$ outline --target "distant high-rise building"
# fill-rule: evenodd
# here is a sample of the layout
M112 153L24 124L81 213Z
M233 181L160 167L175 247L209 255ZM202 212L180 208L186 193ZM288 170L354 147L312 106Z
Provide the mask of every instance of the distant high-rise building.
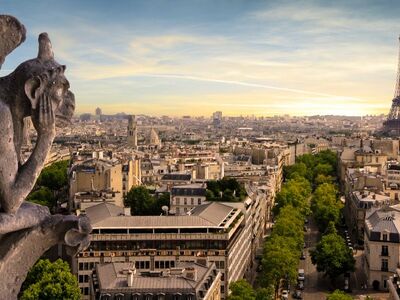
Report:
M101 108L97 107L95 111L95 115L97 116L101 116L102 115L102 111Z
M134 115L130 115L128 119L128 145L132 147L136 147L138 146L137 139L137 126L136 119Z
M221 111L217 111L213 113L212 117L213 121L213 125L216 127L220 127L222 123L222 113Z
M83 113L85 114L81 114L79 118L80 118L80 120L84 122L89 121L92 119L92 115L89 113Z
M399 56L398 67L396 83L395 88L394 98L392 101L392 105L386 121L384 122L384 126L383 130L385 134L390 135L400 136L400 50L399 52ZM400 38L399 36L399 40L400 42Z

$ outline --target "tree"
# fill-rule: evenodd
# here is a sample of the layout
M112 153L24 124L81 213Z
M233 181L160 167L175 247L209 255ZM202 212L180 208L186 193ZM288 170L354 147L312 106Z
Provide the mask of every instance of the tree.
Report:
M40 175L37 180L35 190L28 195L27 200L41 205L48 206L51 210L55 207L57 203L57 199L65 199L62 194L62 191L65 195L68 182L67 170L69 163L68 159L64 161L56 162L49 166L43 169Z
M163 206L168 206L169 208L170 202L170 193L163 193L157 197L155 202L154 211L160 210Z
M231 291L231 293L228 298L228 300L255 300L256 296L255 292L252 287L246 280L242 279L239 280L231 283L229 287Z
M273 228L273 236L277 235L278 236L290 238L297 244L294 250L299 250L303 247L304 239L303 227L304 225L304 217L299 210L294 209L291 205L287 205L281 209Z
M307 165L302 162L298 163L297 163L291 166L284 167L284 172L285 178L290 179L296 178L297 176L302 177L307 177Z
M342 291L339 290L335 290L333 293L327 296L327 300L352 300L353 298Z
M146 187L142 186L136 186L131 189L127 194L124 199L124 205L131 207L131 215L159 215L163 213L162 206L169 206L169 200L170 198L169 193L165 193L157 197L151 195L149 191Z
M336 224L340 221L341 210L343 205L337 198L337 192L336 188L333 184L325 183L318 186L313 195L311 203L311 209L313 212L314 218L321 232L325 230L328 225L331 221Z
M59 190L68 185L68 181L67 170L69 164L69 160L62 161L56 162L49 166L43 169L37 181L37 186L41 186L48 187L49 189L54 191Z
M267 288L259 288L255 291L253 288L245 279L241 279L237 281L230 284L231 295L228 296L228 300L274 300L274 289L270 286Z
M28 194L27 200L31 202L49 207L50 209L54 207L56 203L56 200L52 191L47 187L40 187L39 189L33 192L29 195Z
M125 205L130 207L131 209L131 214L134 215L148 215L152 208L154 204L153 203L154 200L150 194L148 189L146 187L142 186L136 186L138 187L133 187L127 194L124 200Z
M317 270L320 272L325 272L326 275L330 277L332 281L341 274L346 273L344 272L354 271L355 261L353 257L352 252L345 243L344 239L335 232L324 235L316 246L315 250L310 251L311 255L312 263L317 266Z
M272 286L267 287L269 288L260 288L256 290L256 295L255 299L258 300L273 300L274 298L274 291Z
M309 182L305 178L301 177L302 178L291 179L284 183L281 190L276 197L276 201L277 205L274 208L274 214L277 215L282 207L289 205L293 206L295 208L300 210L303 215L307 215L309 212L309 198L311 194L311 187Z
M325 163L331 165L333 169L333 172L336 173L337 167L337 154L334 152L330 150L326 150L319 152L316 156L317 161L320 163Z
M332 184L334 180L334 177L330 176L328 176L321 174L319 174L315 177L314 182L316 186L326 183Z
M276 291L279 287L280 279L287 277L290 282L295 282L297 275L297 267L299 258L299 254L297 242L292 239L275 234L268 237L264 247L264 252L262 261L263 271L262 286L266 287L273 283Z
M207 200L212 201L218 201L220 200L228 202L233 202L242 201L247 195L246 191L242 185L234 178L224 178L220 180L213 180L207 181L207 189L206 196ZM220 195L222 191L222 196Z
M60 259L52 263L47 259L41 259L31 268L23 285L21 291L21 300L59 300L66 299L79 300L81 296L80 291L76 277L71 273L68 264Z

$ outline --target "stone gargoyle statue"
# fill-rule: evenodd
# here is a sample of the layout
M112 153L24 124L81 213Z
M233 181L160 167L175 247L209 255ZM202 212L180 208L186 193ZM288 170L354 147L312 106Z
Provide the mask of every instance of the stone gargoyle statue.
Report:
M69 83L64 74L66 67L55 62L50 39L46 33L41 33L39 37L39 49L37 57L22 63L11 73L4 77L0 77L0 275L0 293L2 299L16 299L28 271L33 265L49 248L63 242L73 254L89 245L89 235L91 228L88 218L84 216L75 216L51 215L47 207L24 201L32 189L43 167L56 133L56 126L62 126L70 121L75 108L74 94L69 89ZM26 32L24 26L14 17L0 14L0 68L4 61L5 57L24 41ZM37 132L37 139L33 152L25 163L21 158L21 147L24 135L24 120L27 116L31 118L33 126Z

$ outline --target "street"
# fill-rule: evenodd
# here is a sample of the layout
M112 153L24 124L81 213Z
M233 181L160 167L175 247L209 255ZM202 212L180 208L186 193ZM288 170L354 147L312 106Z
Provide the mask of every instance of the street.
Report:
M325 299L330 286L329 280L323 277L323 274L317 272L316 267L312 264L311 259L309 252L312 248L313 249L318 241L319 236L319 232L312 218L311 217L307 226L307 231L305 234L305 240L306 246L305 250L306 258L305 260L300 260L298 267L305 270L305 278L303 295L303 299L310 300L318 300Z
M321 300L326 299L326 296L332 291L332 287L329 278L325 278L322 273L317 272L316 267L312 264L309 250L314 249L320 234L316 225L312 218L310 218L305 235L306 250L305 248L306 259L299 262L299 269L304 269L305 275L304 289L302 294L304 300ZM362 268L362 259L363 251L358 250L354 256L356 260L356 272L351 273L350 283L350 287L352 290L351 296L356 299L360 299L360 295L368 295L375 300L384 300L388 299L388 293L377 292L370 289L366 290L361 288L361 285L366 282L366 278ZM343 276L342 276L337 279L338 284L337 288L340 288L340 283L344 281ZM291 300L295 288L293 288L291 292Z

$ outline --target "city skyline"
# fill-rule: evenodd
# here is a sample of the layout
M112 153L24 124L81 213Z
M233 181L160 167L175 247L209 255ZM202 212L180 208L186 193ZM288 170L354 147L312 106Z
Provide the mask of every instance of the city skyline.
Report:
M4 1L3 13L17 16L28 28L27 41L7 58L0 75L7 75L19 62L33 57L37 50L37 34L46 30L52 39L56 60L68 66L67 73L77 99L77 113L92 112L98 105L106 113L125 112L129 114L210 116L214 111L222 110L225 115L252 115L261 116L284 115L359 115L388 113L393 95L397 66L399 25L396 21L400 6L394 2L359 1L341 2L329 5L323 1L302 2L286 1L278 4L268 1L221 1L214 3L210 1L188 2L183 1L121 2L111 8L106 1L89 2L69 1L32 3L27 1Z

